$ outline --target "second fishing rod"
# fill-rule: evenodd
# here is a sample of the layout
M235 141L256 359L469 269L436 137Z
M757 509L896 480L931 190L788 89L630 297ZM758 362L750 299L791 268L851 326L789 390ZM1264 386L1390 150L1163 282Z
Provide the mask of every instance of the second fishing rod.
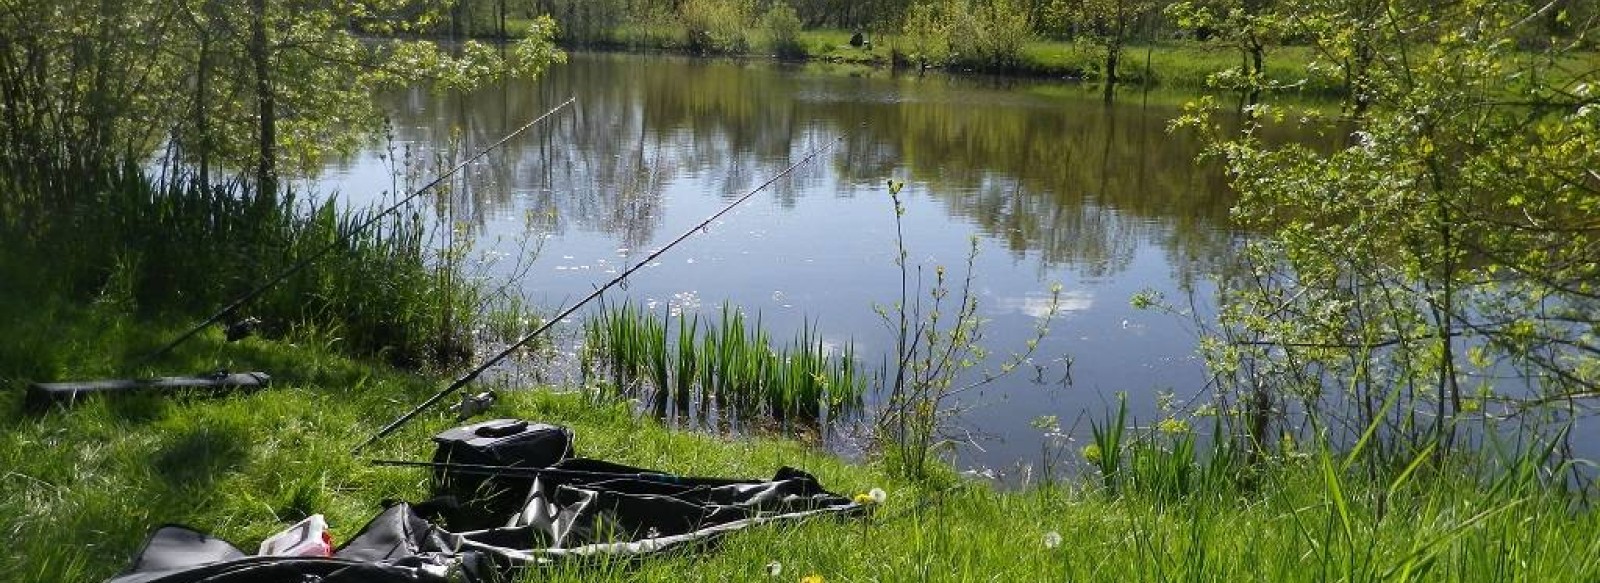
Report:
M423 412L476 379L484 372L587 304L602 296L606 291L625 282L630 275L651 264L660 256L697 233L706 229L715 221L755 195L830 150L845 139L847 135L842 135L816 148L805 156L739 197L731 201L719 210L682 233L615 277L594 289L591 293L547 320L537 328L491 357L400 417L394 420L351 450L352 455L357 454L367 446L392 433Z

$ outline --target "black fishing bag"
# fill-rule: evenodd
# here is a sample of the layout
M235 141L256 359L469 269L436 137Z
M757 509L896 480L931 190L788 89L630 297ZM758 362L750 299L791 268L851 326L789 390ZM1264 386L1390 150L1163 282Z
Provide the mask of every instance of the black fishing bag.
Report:
M794 468L780 467L770 480L688 476L573 456L571 432L566 428L504 418L454 429L435 435L438 489L458 492L467 504L455 509L436 499L414 506L401 501L389 506L327 557L255 556L198 530L172 525L156 529L125 570L108 583L270 583L312 581L327 583L490 583L529 579L529 569L590 560L605 566L620 558L644 557L702 545L745 528L772 523L794 523L814 517L860 515L866 507L824 489L814 476Z
M572 457L572 433L568 428L516 419L496 419L446 430L434 436L434 496L453 498L460 508L446 516L454 522L478 523L481 519L511 515L519 508L532 485L532 477L503 475L495 468L545 468Z

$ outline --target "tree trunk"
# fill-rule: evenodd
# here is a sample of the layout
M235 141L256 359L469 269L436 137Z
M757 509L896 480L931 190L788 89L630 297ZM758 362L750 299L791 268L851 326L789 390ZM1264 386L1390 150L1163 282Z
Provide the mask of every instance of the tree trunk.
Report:
M276 198L277 189L275 95L270 76L270 49L266 34L267 0L252 0L252 35L250 53L256 79L258 131L257 197Z
M1250 49L1251 66L1249 86L1248 103L1254 117L1254 106L1260 103L1261 88L1264 78L1264 46L1252 37Z
M199 59L197 64L194 115L195 143L191 145L198 160L198 181L203 185L210 185L209 162L211 150L207 107L207 98L211 65L210 54L210 39L209 22L200 33L199 48Z
M1120 39L1113 39L1112 43L1108 43L1105 67L1104 102L1108 104L1114 102L1114 90L1118 80L1117 73L1117 69L1120 56Z

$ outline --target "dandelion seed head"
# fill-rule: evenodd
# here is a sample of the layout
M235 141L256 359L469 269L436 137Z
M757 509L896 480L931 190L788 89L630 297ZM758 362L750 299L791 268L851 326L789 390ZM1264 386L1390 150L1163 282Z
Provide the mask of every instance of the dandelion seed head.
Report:
M1056 531L1049 531L1043 535L1043 545L1048 549L1056 549L1062 544L1062 536Z

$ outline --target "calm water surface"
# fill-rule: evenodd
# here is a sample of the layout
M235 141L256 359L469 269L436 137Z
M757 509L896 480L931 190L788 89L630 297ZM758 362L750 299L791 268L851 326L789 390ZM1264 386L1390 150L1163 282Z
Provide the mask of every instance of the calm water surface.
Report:
M785 339L811 321L834 346L851 342L873 368L895 337L872 309L897 300L893 211L884 182L905 180L905 234L913 264L962 271L969 239L977 237L976 285L987 347L1000 356L1023 348L1055 282L1063 285L1062 312L1026 369L965 397L961 426L977 443L959 453L962 467L1007 471L1038 460L1045 437L1029 421L1051 414L1082 443L1090 416L1102 416L1122 391L1141 423L1158 420L1157 394L1172 391L1180 403L1204 391L1205 375L1185 319L1130 307L1130 296L1149 288L1188 307L1192 286L1198 311L1209 310L1207 273L1239 238L1225 222L1231 198L1217 171L1196 166L1197 138L1165 129L1176 108L1131 102L1107 109L1093 89L1045 83L889 75L852 76L764 63L715 62L665 57L578 53L534 83L513 83L465 95L441 95L420 87L384 99L393 119L396 152L447 151L453 135L474 152L571 96L577 103L477 165L434 208L498 257L485 274L517 278L525 297L549 311L568 304L819 146L843 137L836 146L635 275L618 295L659 308L715 312L724 300L760 314L776 338ZM320 185L361 206L382 200L396 185L381 146L329 167ZM543 240L535 257L521 241Z

